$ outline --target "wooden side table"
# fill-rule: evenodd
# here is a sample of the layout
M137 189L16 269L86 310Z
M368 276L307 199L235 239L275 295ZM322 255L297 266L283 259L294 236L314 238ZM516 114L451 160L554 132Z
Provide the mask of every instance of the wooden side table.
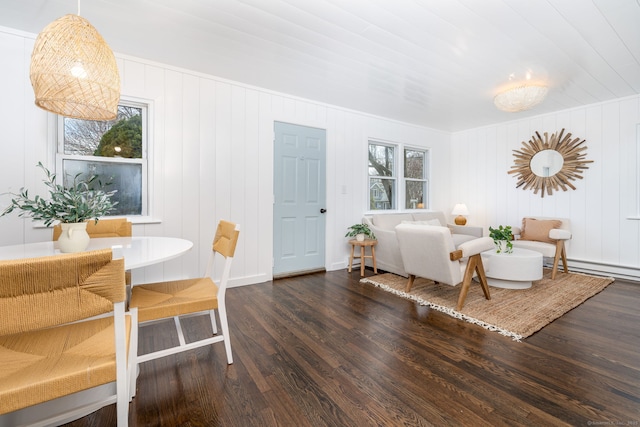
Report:
M365 262L365 258L371 258L372 260L374 272L377 274L377 268L375 254L375 246L378 242L377 240L365 239L364 241L360 241L353 239L348 242L351 246L351 251L348 272L350 273L352 270L352 265L354 257L354 250L357 245L360 249L360 255L361 263L360 268L362 277L364 276ZM367 246L371 248L371 254L369 257L365 254Z

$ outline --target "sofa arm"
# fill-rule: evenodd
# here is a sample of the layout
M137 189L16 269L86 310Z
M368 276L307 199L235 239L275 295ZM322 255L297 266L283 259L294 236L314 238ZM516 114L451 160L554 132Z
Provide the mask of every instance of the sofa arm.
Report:
M483 228L476 226L461 226L453 224L447 224L447 227L451 230L453 234L459 234L470 235L476 237L483 237Z
M556 240L567 240L571 239L572 235L570 231L563 229L551 229L549 232L549 238Z

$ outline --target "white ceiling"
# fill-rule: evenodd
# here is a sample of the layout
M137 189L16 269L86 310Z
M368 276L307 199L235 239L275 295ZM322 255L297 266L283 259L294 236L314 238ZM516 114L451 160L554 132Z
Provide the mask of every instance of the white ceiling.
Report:
M276 91L446 131L456 131L607 100L640 93L640 6L637 0L83 0L80 13L96 27L114 51L190 69ZM77 0L0 0L0 25L37 34L51 21L65 14L78 12ZM530 111L504 114L493 106L493 96L513 77L522 80L528 71L534 80L546 81L550 88L546 101Z

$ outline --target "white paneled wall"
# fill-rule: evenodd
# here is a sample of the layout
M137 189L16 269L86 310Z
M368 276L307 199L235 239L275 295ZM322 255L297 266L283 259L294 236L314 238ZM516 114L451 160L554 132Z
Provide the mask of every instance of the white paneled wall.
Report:
M135 282L197 276L202 273L218 219L224 218L241 224L241 234L232 271L233 285L263 282L272 276L273 124L275 120L327 129L327 202L326 269L346 268L348 249L344 236L347 226L359 221L366 208L367 186L367 140L372 138L432 148L432 206L447 210L450 169L449 134L295 98L170 66L148 62L137 58L116 55L121 73L123 95L150 101L150 214L156 221L134 225L134 235L166 235L186 238L194 242L194 250L180 258L133 273ZM0 146L4 155L0 157L0 192L15 191L24 186L45 195L40 171L35 168L37 161L53 166L55 126L55 116L35 107L28 72L30 56L35 36L0 27L0 56L4 59L0 72L0 123L3 130ZM0 245L49 240L50 230L34 227L32 222L13 215L0 218ZM0 198L0 210L7 205L6 195Z
M526 215L571 217L574 237L569 245L569 257L573 266L640 278L640 221L626 219L638 215L637 160L637 125L640 121L640 96L451 134L392 121L252 87L174 67L118 55L123 95L150 101L150 215L157 220L134 225L134 235L160 235L184 237L194 242L194 249L183 257L133 273L136 282L201 275L218 219L224 218L241 224L241 235L232 272L233 285L257 283L269 280L272 274L273 126L274 120L327 129L327 202L326 269L346 268L348 249L344 235L347 226L359 221L367 208L367 142L369 138L431 148L431 206L448 214L455 203L465 202L471 211L470 223L485 226L517 223ZM28 72L34 35L0 27L0 57L4 58L0 74L0 124L2 128L0 166L0 193L25 187L45 195L41 172L34 166L40 161L53 167L56 116L35 107ZM551 133L562 129L586 140L589 159L594 160L575 190L544 197L515 188L516 179L507 173L512 164L513 152L536 131ZM0 245L48 240L52 233L14 215L0 218ZM7 195L0 197L0 210L6 206Z
M573 109L527 119L455 133L452 140L451 203L465 201L471 211L470 222L486 227L504 224L518 225L522 217L529 215L568 217L572 220L573 238L568 246L570 265L587 270L596 270L618 275L640 278L640 221L627 218L639 214L636 210L640 190L637 186L638 156L638 143L637 126L640 121L640 97L635 96L610 102ZM572 135L586 140L587 159L594 161L583 174L584 179L575 181L576 191L560 191L543 198L529 190L516 189L516 177L507 173L513 164L513 150L518 149L536 132L557 132L563 128Z

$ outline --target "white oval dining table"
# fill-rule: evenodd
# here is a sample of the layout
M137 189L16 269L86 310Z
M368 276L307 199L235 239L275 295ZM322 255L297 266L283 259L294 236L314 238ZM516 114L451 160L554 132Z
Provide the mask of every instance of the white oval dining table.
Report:
M130 270L148 266L175 258L189 251L193 245L191 241L179 238L154 236L137 236L133 237L91 238L87 251L108 248L115 246L121 246L123 256L125 260L125 269ZM0 260L8 260L56 255L61 253L57 242L48 241L13 245L0 247Z

